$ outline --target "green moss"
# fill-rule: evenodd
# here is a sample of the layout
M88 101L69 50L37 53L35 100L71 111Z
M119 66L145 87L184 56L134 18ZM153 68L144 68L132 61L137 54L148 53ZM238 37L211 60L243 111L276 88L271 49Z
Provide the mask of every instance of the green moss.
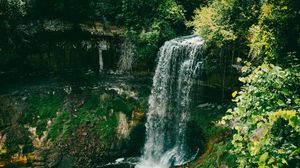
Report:
M118 112L120 111L124 112L128 117L129 113L130 115L133 109L133 105L128 102L120 97L115 97L114 99L113 97L111 104L111 108Z
M116 112L124 112L127 116L131 116L134 109L143 109L147 107L141 107L146 105L144 99L138 100L140 99L127 98L117 95L109 96L105 101L100 101L99 97L99 93L92 93L87 97L85 99L84 104L77 108L73 106L74 110L72 113L68 111L63 111L60 115L53 119L53 123L48 134L48 139L54 141L62 138L63 139L67 138L78 128L84 128L86 132L91 132L96 133L99 137L99 139L102 143L104 145L111 143L116 135L116 128L118 124L118 121L116 116Z
M82 108L89 110L92 110L99 107L100 106L99 101L100 103L99 98L99 97L95 95L92 95L84 104Z
M99 136L100 139L106 142L110 139L115 135L115 129L117 125L117 120L115 115L110 113L113 102L109 99L100 106L99 99L96 95L91 95L93 96L88 97L84 104L79 108L72 114L69 112L64 112L54 120L54 122L48 135L48 139L54 140L58 138L56 137L67 138L77 127L84 127L87 131L92 132L96 132Z
M116 115L114 115L112 116L107 118L107 120L103 120L99 122L97 129L97 133L100 137L102 142L105 144L110 143L108 142L114 139L111 139L115 136L115 132L117 124L117 120Z
M130 111L126 103L122 99L118 97L112 98L107 99L106 101L102 102L101 107L98 99L95 99L95 97L91 97L85 104L82 108L78 109L77 113L77 117L73 121L78 125L89 125L93 126L88 130L91 131L96 132L103 143L106 144L114 137L115 133L115 129L117 125L117 119L115 114L113 114L113 111L125 111L129 112ZM89 107L93 107L94 108L89 108Z
M47 139L54 140L63 132L66 133L66 131L63 131L64 128L67 123L69 123L68 120L69 122L71 118L71 114L69 112L65 112L65 111L55 119L54 120L54 121L53 125L52 125L47 137Z
M21 124L28 124L34 127L37 127L37 133L39 136L42 135L43 131L45 131L47 125L47 121L51 119L56 117L56 112L63 107L63 99L61 95L50 93L42 93L36 92L38 93L32 93L28 98L26 101L26 106L27 104L25 111L23 115L19 120L18 122Z

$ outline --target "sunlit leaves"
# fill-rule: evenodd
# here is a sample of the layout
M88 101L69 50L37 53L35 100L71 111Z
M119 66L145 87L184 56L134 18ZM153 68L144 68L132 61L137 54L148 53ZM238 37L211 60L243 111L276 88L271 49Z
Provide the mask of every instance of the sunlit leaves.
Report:
M247 76L240 78L244 85L239 92L234 92L235 96L233 100L237 105L236 107L227 111L228 115L224 117L222 123L227 123L237 132L233 137L232 143L234 147L233 152L238 158L239 167L248 167L248 165L252 165L255 167L281 167L297 156L300 143L298 140L300 137L300 107L298 103L300 78L295 70L287 69L283 69L280 67L269 64L263 64L255 69ZM288 110L281 110L283 109L290 109Z
M236 35L234 33L232 25L229 23L230 21L227 15L226 16L226 12L229 12L232 6L229 1L223 0L216 0L208 6L203 8L195 10L195 15L192 22L190 23L189 24L195 27L196 33L197 34L206 39L207 41L216 43L219 47L223 45L225 41L232 41L236 39ZM223 15L221 14L219 13L223 13Z
M232 97L235 98L237 96L238 92L236 91L235 90L232 94Z
M283 0L277 1L267 0L262 3L260 10L260 14L258 18L258 22L250 27L248 37L250 50L249 55L258 60L266 60L270 62L286 66L295 64L295 61L300 61L294 59L294 56L289 55L289 53L299 51L299 46L295 45L299 40L299 36L297 40L298 30L294 29L299 26L299 22L295 22L295 20L299 20L299 14L297 14L297 9L299 13L299 2L287 0Z

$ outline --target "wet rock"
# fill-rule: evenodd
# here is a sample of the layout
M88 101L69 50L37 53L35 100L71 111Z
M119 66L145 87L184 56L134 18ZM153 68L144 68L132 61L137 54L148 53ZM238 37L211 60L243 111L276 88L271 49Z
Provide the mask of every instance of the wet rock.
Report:
M110 97L111 96L106 93L102 93L104 94L100 95L100 103L101 105L105 103Z
M74 159L73 157L69 156L63 156L62 159L57 167L58 168L69 168L73 167ZM82 164L81 166L83 166Z
M126 138L128 137L129 133L130 129L129 131L129 126L128 121L126 116L127 115L121 112L119 112L118 115L118 124L117 131L118 137L119 139Z
M208 103L204 103L199 105L196 107L202 108L207 107L211 104Z
M45 166L44 162L34 162L33 161L32 166L36 168L39 167L44 167Z
M229 166L224 163L222 163L220 167L221 168L229 168L227 167Z
M58 152L56 150L56 152L49 154L47 158L47 163L48 161L47 166L50 168L57 167L59 163L60 163L62 159L62 155Z

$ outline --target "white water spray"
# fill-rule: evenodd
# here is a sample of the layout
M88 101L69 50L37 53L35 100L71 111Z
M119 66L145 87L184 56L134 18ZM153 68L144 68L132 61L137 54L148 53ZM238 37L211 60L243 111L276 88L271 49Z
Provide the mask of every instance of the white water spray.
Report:
M203 43L202 39L196 36L186 36L167 41L161 48L159 52L159 60L153 80L153 86L149 100L149 110L147 114L146 133L146 142L144 148L144 152L139 163L136 166L136 168L167 168L173 165L180 165L191 159L192 155L188 149L186 143L186 137L185 135L187 122L189 118L189 109L191 101L191 97L190 93L197 70L199 66L199 56L201 56L201 47Z

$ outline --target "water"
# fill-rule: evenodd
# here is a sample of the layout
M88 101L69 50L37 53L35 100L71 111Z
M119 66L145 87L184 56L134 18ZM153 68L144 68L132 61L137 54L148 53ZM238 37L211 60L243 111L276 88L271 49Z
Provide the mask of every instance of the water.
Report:
M196 36L186 36L167 41L161 48L159 52L159 60L153 80L153 85L150 97L149 98L149 110L147 114L146 133L146 140L144 148L144 152L136 168L166 168L172 165L180 165L185 163L191 159L194 155L187 147L185 136L191 101L191 97L190 92L195 78L201 65L201 47L203 43L202 39Z
M102 72L103 70L104 65L103 58L103 50L107 50L108 49L107 42L105 41L100 41L98 45L98 49L99 55L98 54L99 60L99 72Z
M119 73L130 72L132 69L133 64L135 60L134 59L135 52L136 50L136 46L129 40L127 38L121 46L121 52L120 59L118 63L118 71Z

